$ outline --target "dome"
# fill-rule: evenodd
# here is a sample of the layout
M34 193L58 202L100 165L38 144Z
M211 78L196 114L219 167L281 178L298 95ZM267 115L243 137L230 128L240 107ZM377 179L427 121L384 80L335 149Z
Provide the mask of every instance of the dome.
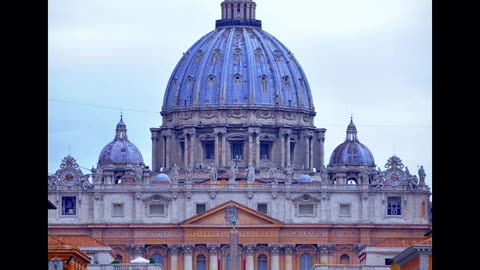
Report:
M176 66L169 80L165 93L162 112L167 113L178 110L201 108L237 108L242 107L253 108L283 108L306 112L315 112L310 88L305 74L291 51L272 35L262 30L260 21L255 19L255 3L251 1L243 1L223 1L222 6L222 19L216 21L216 29L202 37L185 53ZM245 2L246 9L242 6L242 12L232 15L229 11L236 13L238 8L230 9L228 5L235 5L239 2Z
M143 164L143 159L142 155L136 146L128 140L126 126L121 116L120 122L117 124L116 131L116 135L113 141L106 145L101 152L98 161L99 165L112 164L134 164L136 165Z
M166 183L170 183L171 181L168 175L163 173L161 173L159 174L154 177L154 182L160 183L162 182Z
M301 183L312 183L312 178L308 175L303 175L299 177L298 182Z
M374 158L371 152L364 144L360 143L357 137L357 131L352 118L350 122L347 129L347 137L345 142L336 147L331 156L329 166L375 166Z

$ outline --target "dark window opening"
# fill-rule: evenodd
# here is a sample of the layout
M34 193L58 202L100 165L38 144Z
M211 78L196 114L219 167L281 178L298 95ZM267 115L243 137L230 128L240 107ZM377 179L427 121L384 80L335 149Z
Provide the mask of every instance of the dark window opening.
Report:
M385 258L385 265L391 265L392 261L392 259L390 258Z
M62 215L76 215L76 197L62 197Z
M183 161L185 158L185 142L180 142L180 150L181 160Z
M265 160L271 159L270 158L270 144L268 143L261 143L260 146L260 159Z
M345 254L343 254L342 256L341 254L340 260L340 264L349 264L349 256Z
M198 203L200 204L196 204L196 213L197 215L202 213L206 211L206 204L202 203Z
M267 257L263 254L258 257L258 270L267 270Z
M198 255L197 258L197 270L206 270L206 257L203 255Z
M292 164L293 162L295 159L294 160L295 146L295 142L290 142L290 159Z
M266 203L259 203L257 206L257 211L262 213L266 215L268 214L268 207Z
M205 159L214 159L215 146L213 142L209 142L205 143Z
M232 159L236 159L241 160L243 159L243 143L232 143Z
M387 207L387 215L392 216L400 216L402 215L401 202L401 198L399 197L390 197L388 198Z

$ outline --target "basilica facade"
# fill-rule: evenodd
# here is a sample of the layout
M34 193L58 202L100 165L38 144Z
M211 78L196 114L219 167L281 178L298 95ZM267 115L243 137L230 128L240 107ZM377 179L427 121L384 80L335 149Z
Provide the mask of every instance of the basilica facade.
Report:
M431 229L428 216L430 189L426 186L424 169L418 170L418 176L410 173L397 155L377 165L371 151L359 141L357 128L352 119L346 125L345 141L334 150L328 161L324 160L325 129L314 127L315 108L306 75L292 53L272 35L262 30L261 21L256 19L256 3L250 0L226 0L221 3L221 19L216 21L216 28L196 42L182 57L172 73L164 95L161 126L150 129L152 141L152 167L145 165L142 154L128 138L127 127L122 116L116 127L114 139L100 151L97 167L88 174L83 173L72 156L65 157L56 173L48 176L48 199L58 206L56 211L49 211L49 234L54 235L88 235L112 247L120 261L127 262L139 256L151 259L170 270L229 270L229 237L232 226L226 217L228 207L235 206L238 212L237 229L239 233L240 254L239 263L242 270L310 270L314 264L360 264L358 254L367 247L388 239L422 239L424 234Z

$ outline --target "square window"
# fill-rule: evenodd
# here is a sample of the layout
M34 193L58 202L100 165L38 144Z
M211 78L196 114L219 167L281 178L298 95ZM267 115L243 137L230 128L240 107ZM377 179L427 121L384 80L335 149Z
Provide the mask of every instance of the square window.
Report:
M387 200L387 215L390 216L401 216L402 214L401 198L399 197L388 197Z
M232 159L237 159L242 160L243 158L243 143L232 143Z
M163 204L150 204L150 208L149 206L150 211L150 215L153 216L161 216L165 215L165 205Z
M123 217L124 215L124 205L122 204L118 204L114 203L113 206L112 217Z
M62 197L62 215L69 216L75 216L76 214L76 197L72 196L73 197Z
M260 146L260 159L262 160L266 160L270 159L270 144L268 143L261 143Z
M313 204L300 204L298 208L299 210L299 215L314 215L314 208Z
M351 215L351 205L349 204L340 204L339 207L339 217L350 217Z
M206 211L206 204L204 203L197 203L196 206L196 213L197 215L202 213Z
M257 206L257 211L266 215L268 214L268 208L267 203L258 203Z
M205 150L205 159L208 159L212 160L214 159L215 147L214 143L212 142L208 142L204 144Z

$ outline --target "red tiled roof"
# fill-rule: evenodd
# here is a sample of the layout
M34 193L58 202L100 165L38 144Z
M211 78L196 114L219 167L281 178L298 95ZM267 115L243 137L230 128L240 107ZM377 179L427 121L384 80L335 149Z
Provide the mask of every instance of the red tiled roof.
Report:
M414 239L408 238L410 239L386 239L376 243L372 246L375 247L409 247L413 245L415 245L426 240L423 238L420 239L416 238L412 238Z
M419 243L415 244L417 246L431 246L432 244L432 238L429 238Z
M54 237L59 240L65 244L72 245L76 246L80 248L91 247L108 247L108 246L97 240L89 236L83 235L55 235Z
M48 245L67 245L66 243L58 239L57 238L50 235L48 235Z

